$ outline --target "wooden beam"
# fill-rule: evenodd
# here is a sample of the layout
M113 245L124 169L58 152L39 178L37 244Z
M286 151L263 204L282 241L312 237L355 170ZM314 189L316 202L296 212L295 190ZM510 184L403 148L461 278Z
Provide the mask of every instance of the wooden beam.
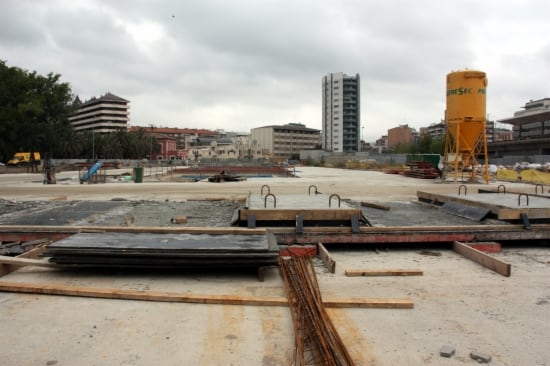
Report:
M246 235L264 234L267 231L263 228L253 229L234 227L182 227L160 226L134 226L130 227L126 226L62 226L30 225L26 226L18 225L0 225L0 238L2 233L28 233L35 232L42 233L44 237L48 237L48 234L56 234L63 233L65 236L82 232L115 232L138 233L177 233L200 234L223 235L227 234Z
M324 305L329 308L375 308L398 309L412 309L414 305L413 301L409 299L389 299L385 298L375 299L368 299L364 298L362 299L354 298L352 299L326 299L322 301Z
M16 259L28 258L36 258L46 250L46 244L38 247L36 247L16 257L8 257ZM0 277L10 273L22 267L21 265L0 263Z
M458 241L453 242L453 250L458 253L475 262L502 275L507 277L511 276L511 264L506 263L495 258L474 248L473 248L466 244Z
M413 269L389 269L387 270L345 270L345 275L349 277L372 276L423 276L423 270Z
M239 219L242 221L246 221L249 215L254 215L257 221L271 221L275 220L282 221L296 221L296 215L300 215L304 221L319 221L344 220L349 221L353 214L361 215L361 211L358 209L352 209L329 208L325 209L239 209Z
M49 262L46 260L33 259L20 257L16 257L4 256L0 255L0 263L5 264L11 265L15 265L20 267L27 266L33 266L42 267L55 268L59 266L54 263Z
M336 264L335 260L331 257L328 251L322 243L318 243L317 246L317 251L318 255L323 262L325 266L329 271L331 273L335 273L335 268Z
M503 208L498 211L498 220L519 220L521 216L519 216L523 213L528 215L529 219L546 219L550 218L550 208L539 208L533 207L535 208Z
M262 306L288 306L288 300L283 297L261 297L230 295L204 295L184 293L153 291L124 290L109 288L95 288L72 286L35 284L8 282L0 282L0 291L19 293L42 294L97 298L130 300L208 304L233 305ZM407 309L414 308L414 303L409 299L377 299L357 298L333 299L323 299L324 306L335 308L386 308Z

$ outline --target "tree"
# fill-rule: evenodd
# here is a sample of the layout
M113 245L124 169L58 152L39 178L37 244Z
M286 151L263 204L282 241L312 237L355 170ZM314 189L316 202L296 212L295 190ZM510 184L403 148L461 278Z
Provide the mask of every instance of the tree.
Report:
M29 72L17 67L8 67L5 61L0 61L0 134L2 138L0 142L0 159L6 159L12 156L16 151L45 152L53 150L53 146L59 142L59 138L68 127L67 118L71 110L70 106L72 100L71 89L68 83L61 83L59 74L50 73L46 76L38 75L35 71Z

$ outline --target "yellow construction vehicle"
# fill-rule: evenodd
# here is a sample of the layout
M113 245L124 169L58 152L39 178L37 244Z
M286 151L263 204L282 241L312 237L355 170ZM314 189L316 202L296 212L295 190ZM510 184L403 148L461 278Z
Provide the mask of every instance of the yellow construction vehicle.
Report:
M33 163L36 165L40 164L41 157L39 152L33 152L34 158L35 159L31 159L31 153L29 152L17 152L12 159L7 162L8 167L9 166L22 166L27 165Z

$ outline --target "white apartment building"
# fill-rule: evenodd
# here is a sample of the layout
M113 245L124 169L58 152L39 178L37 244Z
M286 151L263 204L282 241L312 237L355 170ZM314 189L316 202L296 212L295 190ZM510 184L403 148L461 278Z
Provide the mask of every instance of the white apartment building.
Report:
M354 76L349 76L343 73L332 73L323 77L322 82L322 129L323 133L322 146L322 150L333 152L356 152L360 151L361 128L360 117L360 78L358 73Z

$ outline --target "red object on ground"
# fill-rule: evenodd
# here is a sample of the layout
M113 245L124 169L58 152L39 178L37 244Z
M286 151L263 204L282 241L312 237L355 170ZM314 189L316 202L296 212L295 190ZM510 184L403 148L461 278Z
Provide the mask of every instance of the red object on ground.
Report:
M466 243L473 248L486 253L500 253L502 248L501 249L501 244L496 242L481 242L477 243Z

